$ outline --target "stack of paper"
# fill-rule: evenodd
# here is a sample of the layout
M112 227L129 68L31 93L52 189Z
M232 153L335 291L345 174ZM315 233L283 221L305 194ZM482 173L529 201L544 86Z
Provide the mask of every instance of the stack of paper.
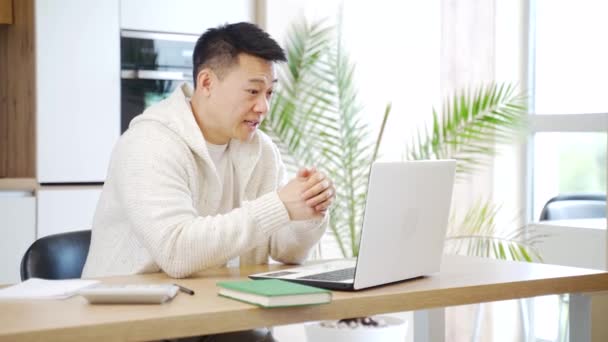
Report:
M20 283L0 290L0 300L7 299L63 299L68 298L76 294L81 289L95 284L99 282L98 280L83 280L79 279L57 280L48 280L36 278L32 278Z

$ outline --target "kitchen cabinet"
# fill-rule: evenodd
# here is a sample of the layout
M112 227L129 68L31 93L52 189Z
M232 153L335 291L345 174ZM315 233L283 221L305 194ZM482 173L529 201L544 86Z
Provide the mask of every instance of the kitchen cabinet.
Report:
M12 1L14 0L0 0L0 24L12 24L13 22L13 12Z
M20 281L20 265L21 259L25 252L35 240L36 220L36 200L32 193L27 191L8 191L0 190L0 284L16 283Z
M37 135L36 148L37 178L40 183L67 183L104 182L112 148L120 134L120 59L119 0L37 0L35 4L35 39Z
M34 0L19 0L14 2L9 1L12 5L13 24L9 25L0 25L0 179L15 178L35 178L35 102L33 98L35 91L34 31L33 27ZM2 9L4 0L0 0L0 17L8 9Z
M72 231L91 229L93 218L99 197L101 193L101 186L86 186L84 187L41 187L37 193L37 215L38 227L37 238L60 233Z
M199 35L207 29L221 24L245 21L255 22L254 0L227 0L223 1L201 0L176 0L172 1L160 0L120 0L120 25L122 29L161 32L182 33Z

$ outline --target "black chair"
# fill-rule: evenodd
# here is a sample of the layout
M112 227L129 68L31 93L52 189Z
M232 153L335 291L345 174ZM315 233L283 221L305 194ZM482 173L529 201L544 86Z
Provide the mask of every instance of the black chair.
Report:
M48 279L61 279L80 278L89 250L91 235L91 230L84 230L47 236L37 240L28 248L22 259L20 272L22 281L26 280L32 277Z
M606 194L593 194L577 193L575 194L566 194L557 196L549 200L545 205L541 213L540 218L541 221L550 220L578 219L589 218L606 218Z
M541 212L540 221L553 220L580 219L589 218L606 218L606 194L576 193L571 194L565 194L556 196L548 201ZM558 313L559 321L562 322L568 322L568 318L569 314L568 310L569 300L568 295L558 295ZM562 340L562 336L568 336L569 326L567 323L565 327L560 325L558 333L558 340Z

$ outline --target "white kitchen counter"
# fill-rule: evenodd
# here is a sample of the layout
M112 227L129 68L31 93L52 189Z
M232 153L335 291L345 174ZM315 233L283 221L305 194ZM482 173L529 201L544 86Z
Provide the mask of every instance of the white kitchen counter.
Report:
M547 236L537 246L545 263L606 270L607 262L606 246L607 244L607 219L580 219L578 220L561 220L536 222L528 225L539 233Z

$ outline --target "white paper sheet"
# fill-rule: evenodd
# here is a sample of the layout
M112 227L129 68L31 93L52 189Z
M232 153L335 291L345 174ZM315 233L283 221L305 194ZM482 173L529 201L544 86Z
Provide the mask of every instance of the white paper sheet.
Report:
M0 300L11 299L63 299L68 298L76 294L78 290L98 283L98 280L85 280L79 279L57 280L49 280L37 278L32 278L20 283L0 290Z

